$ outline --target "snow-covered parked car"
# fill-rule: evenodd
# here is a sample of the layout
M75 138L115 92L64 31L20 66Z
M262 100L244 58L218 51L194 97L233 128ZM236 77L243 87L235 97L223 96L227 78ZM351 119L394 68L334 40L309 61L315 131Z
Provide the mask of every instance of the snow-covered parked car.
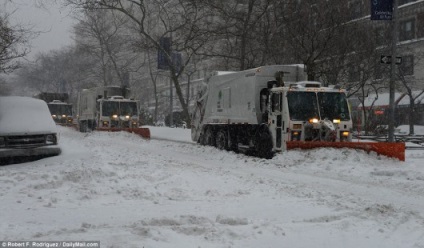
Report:
M61 153L61 149L58 144L57 130L47 105L44 101L28 97L8 96L10 97L0 97L0 162L16 158L33 157L39 157L59 155Z

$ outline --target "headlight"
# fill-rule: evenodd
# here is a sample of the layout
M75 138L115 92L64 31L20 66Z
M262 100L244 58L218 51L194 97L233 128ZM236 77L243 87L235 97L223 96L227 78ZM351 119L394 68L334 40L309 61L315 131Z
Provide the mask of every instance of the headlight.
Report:
M68 117L66 115L62 115L63 119L64 118Z
M46 135L46 141L45 141L47 145L53 145L57 144L57 139L55 134L48 134L50 135Z
M108 127L109 126L109 122L107 121L103 121L102 123L105 128L105 126Z
M58 117L56 115L52 115L52 118L55 119Z
M130 120L130 116L128 115L124 117L128 120L129 118Z
M0 147L5 147L6 143L5 145L5 138L4 137L0 137Z
M292 131L291 134L291 140L294 141L300 141L301 136L301 132L299 131Z
M316 118L312 118L308 121L311 123L317 123L320 121Z
M112 115L112 119L118 119L118 115Z
M335 124L339 124L340 123L340 119L333 119L333 123Z
M350 132L348 131L341 131L340 136L340 141L348 141L349 139Z

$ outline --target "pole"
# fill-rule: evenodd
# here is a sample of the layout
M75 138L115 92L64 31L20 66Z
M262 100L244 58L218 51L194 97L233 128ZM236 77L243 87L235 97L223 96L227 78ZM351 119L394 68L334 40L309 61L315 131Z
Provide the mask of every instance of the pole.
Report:
M174 126L173 125L173 86L172 88L173 82L172 75L172 71L171 69L170 82L170 110L169 108L170 114L170 127Z
M392 30L391 53L391 62L390 73L389 96L389 111L388 134L388 142L395 142L394 137L395 103L395 87L396 65L396 51L398 31L398 22L397 17L398 7L397 0L393 0L393 4L392 25Z

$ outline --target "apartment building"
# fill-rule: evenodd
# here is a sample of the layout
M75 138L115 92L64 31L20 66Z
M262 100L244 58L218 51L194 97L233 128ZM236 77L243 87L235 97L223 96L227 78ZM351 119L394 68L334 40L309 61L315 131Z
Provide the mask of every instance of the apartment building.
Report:
M395 99L396 117L396 125L409 124L412 119L414 124L424 125L424 100L422 96L424 89L424 0L398 0L397 23L398 21L396 56L396 95L400 96ZM351 16L352 20L369 23L370 29L374 32L377 46L375 57L376 64L373 77L369 79L368 86L366 90L352 96L351 101L356 116L361 118L359 125L364 125L364 111L367 116L368 122L367 126L372 129L376 125L383 125L387 124L389 103L388 98L390 75L390 65L385 58L391 55L390 50L390 44L392 40L393 21L380 21L370 20L371 3L367 0L350 0L348 6L352 9ZM359 79L361 71L352 67L349 72L348 80L352 82ZM414 116L410 115L408 93L414 98L415 110ZM367 92L363 96L362 92Z

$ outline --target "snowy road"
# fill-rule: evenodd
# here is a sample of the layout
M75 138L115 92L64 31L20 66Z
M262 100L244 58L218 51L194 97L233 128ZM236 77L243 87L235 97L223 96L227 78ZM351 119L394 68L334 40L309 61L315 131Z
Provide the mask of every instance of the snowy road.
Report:
M277 156L269 161L191 144L189 140L189 131L181 129L152 128L153 140L147 141L129 133L97 133L83 134L61 127L62 155L29 163L0 167L0 240L100 240L102 247L305 247L405 247L424 248L424 151L407 151L406 162L400 162L359 151L326 149L306 151L291 151ZM180 140L185 142L173 142L168 139ZM155 140L165 137L169 140Z

